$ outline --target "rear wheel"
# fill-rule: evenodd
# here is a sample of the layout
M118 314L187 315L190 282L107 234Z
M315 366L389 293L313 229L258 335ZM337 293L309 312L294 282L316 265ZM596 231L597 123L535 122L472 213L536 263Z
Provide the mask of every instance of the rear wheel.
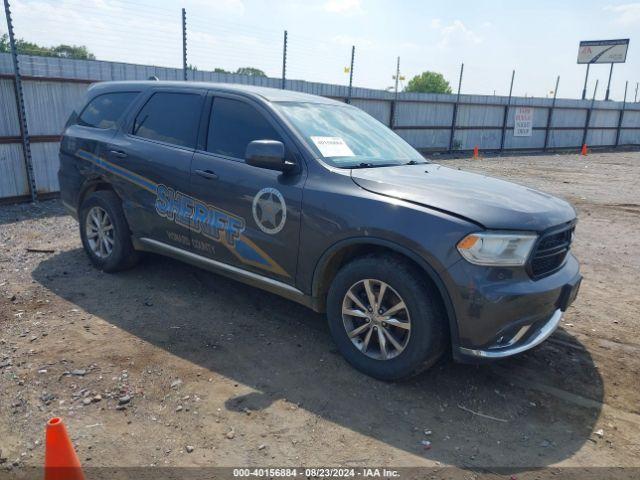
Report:
M126 221L119 197L113 191L98 191L89 195L83 202L80 209L79 222L81 237L84 249L93 264L106 272L114 272L132 267L137 261L138 256L132 245L129 228Z
M436 291L424 278L424 274L401 259L391 256L367 256L350 262L339 271L332 284L327 298L327 314L331 333L341 353L355 368L373 377L385 380L397 380L416 374L434 364L446 349L445 317Z

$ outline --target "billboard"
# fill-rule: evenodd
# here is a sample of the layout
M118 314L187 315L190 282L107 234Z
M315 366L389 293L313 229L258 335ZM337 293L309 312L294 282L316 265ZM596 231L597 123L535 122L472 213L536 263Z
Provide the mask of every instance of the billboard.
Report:
M619 39L615 40L580 41L577 64L605 63L625 63L629 43L629 39Z

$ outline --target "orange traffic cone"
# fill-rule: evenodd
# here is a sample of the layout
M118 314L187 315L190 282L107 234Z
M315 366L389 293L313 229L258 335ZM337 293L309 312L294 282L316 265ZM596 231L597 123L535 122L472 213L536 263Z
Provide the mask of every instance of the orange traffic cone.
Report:
M581 155L583 156L587 156L587 143L583 144L581 151Z
M45 452L45 480L85 480L78 457L69 438L65 427L61 418L56 417L48 421L46 427Z
M479 159L479 149L477 145L474 147L473 154L473 159Z

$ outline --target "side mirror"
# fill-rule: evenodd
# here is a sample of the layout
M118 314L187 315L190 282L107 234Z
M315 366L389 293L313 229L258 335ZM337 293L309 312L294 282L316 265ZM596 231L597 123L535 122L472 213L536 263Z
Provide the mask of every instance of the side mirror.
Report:
M254 140L248 144L245 155L245 159L247 164L257 167L284 172L290 169L292 164L285 161L285 148L283 142L272 140Z

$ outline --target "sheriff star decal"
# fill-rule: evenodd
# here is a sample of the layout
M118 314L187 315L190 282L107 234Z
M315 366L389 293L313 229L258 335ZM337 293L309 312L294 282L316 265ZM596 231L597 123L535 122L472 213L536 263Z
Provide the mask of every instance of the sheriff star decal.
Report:
M286 220L286 205L283 196L277 189L271 188L264 188L255 195L252 206L253 218L259 228L264 232L271 235L276 234L281 231L285 224Z

